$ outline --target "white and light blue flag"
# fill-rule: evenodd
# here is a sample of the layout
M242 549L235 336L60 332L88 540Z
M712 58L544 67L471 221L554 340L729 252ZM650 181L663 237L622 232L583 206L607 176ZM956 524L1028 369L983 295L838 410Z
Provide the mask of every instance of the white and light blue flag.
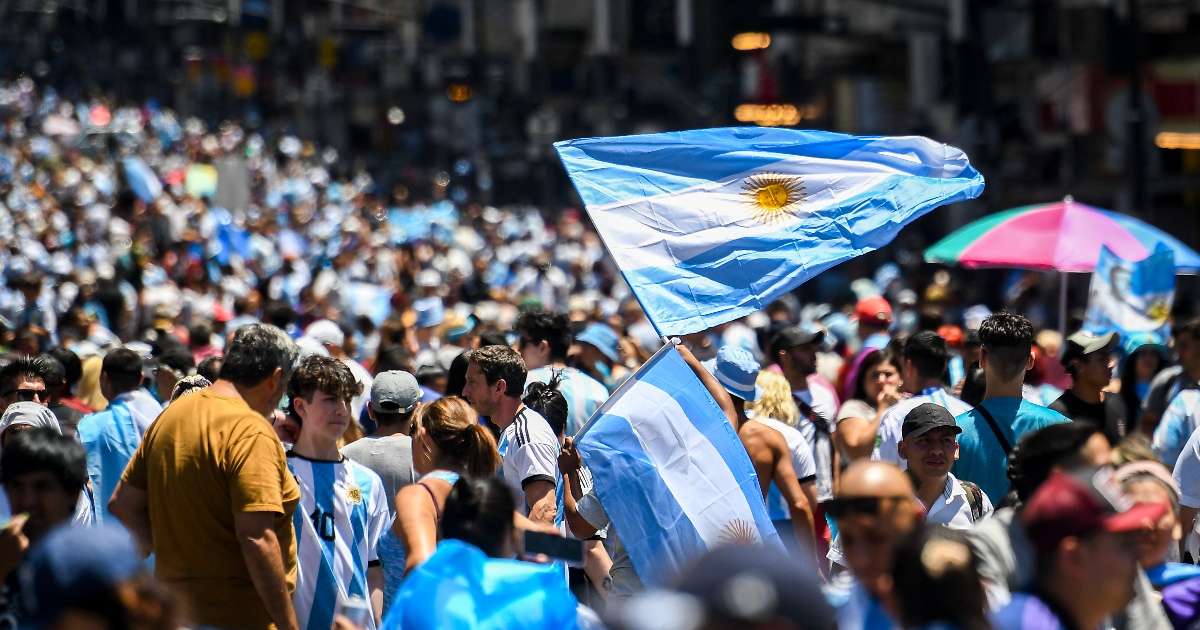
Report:
M1084 328L1099 335L1115 331L1125 336L1135 332L1154 332L1167 339L1170 333L1168 322L1174 298L1176 268L1173 250L1161 242L1154 252L1141 261L1127 261L1116 255L1107 246L1103 246L1091 280L1088 305L1085 316Z
M667 586L708 550L722 544L768 544L786 553L769 516L755 470L733 427L711 395L673 345L667 344L601 406L576 438L577 448L592 474L595 491L625 547L640 579L648 586Z
M903 226L940 205L978 197L985 183L962 151L922 137L857 137L838 133L754 127L714 129L565 141L554 144L596 227L637 298L661 334L674 335L701 331L756 311L832 265L877 249L891 241Z

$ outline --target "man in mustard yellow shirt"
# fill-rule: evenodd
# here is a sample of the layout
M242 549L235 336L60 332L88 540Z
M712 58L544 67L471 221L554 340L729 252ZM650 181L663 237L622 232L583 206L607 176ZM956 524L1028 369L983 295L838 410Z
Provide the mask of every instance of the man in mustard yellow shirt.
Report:
M238 329L228 349L217 381L208 389L176 400L151 426L125 472L108 508L139 540L145 553L154 552L156 577L185 598L196 624L217 628L299 630L290 600L296 577L296 540L291 517L300 497L298 486L287 467L284 449L265 418L278 406L299 350L280 328L254 323Z

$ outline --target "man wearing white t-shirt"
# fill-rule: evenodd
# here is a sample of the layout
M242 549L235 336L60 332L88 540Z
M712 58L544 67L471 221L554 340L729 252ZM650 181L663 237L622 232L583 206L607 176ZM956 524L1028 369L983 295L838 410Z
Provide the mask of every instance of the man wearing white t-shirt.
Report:
M480 416L484 416L502 430L498 448L503 458L502 476L514 491L517 501L516 509L534 522L554 526L557 514L556 489L559 476L557 464L560 447L557 436L543 417L520 402L528 372L521 356L509 346L486 346L470 352L467 356L468 365L463 395Z
M955 417L973 409L970 405L943 391L941 380L949 355L945 339L931 331L921 331L909 337L905 342L902 349L901 369L903 378L903 390L913 395L892 406L881 419L871 459L889 462L906 469L906 462L898 455L898 444L902 438L902 425L908 413L923 403L933 403L944 407Z
M1179 522L1182 527L1183 536L1180 542L1182 554L1191 551L1194 557L1197 551L1194 547L1196 537L1192 536L1195 529L1197 515L1200 510L1200 429L1191 434L1174 464L1172 476L1180 490L1180 501ZM1173 462L1164 462L1169 465Z

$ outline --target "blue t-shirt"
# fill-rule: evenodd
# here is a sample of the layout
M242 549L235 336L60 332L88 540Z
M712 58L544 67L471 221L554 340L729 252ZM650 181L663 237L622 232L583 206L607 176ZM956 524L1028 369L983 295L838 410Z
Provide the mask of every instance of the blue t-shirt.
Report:
M1175 463L1192 433L1200 426L1200 390L1187 389L1181 391L1170 401L1153 434L1152 447L1155 454L1160 460L1168 465Z
M822 592L829 604L834 608L838 628L845 630L900 630L901 626L893 621L887 614L879 600L868 593L857 581L850 578L848 574L842 574L822 586Z
M976 408L957 416L956 421L962 432L959 436L959 457L951 471L958 478L976 483L993 501L999 502L1009 491L1009 481L1006 474L1008 460L1007 455L983 416ZM991 414L1010 446L1015 446L1022 435L1054 424L1070 422L1068 418L1056 412L1018 398L992 398L981 403Z
M990 620L995 630L1065 630L1065 626L1049 605L1034 595L1024 593L1014 592L1011 601L990 615Z

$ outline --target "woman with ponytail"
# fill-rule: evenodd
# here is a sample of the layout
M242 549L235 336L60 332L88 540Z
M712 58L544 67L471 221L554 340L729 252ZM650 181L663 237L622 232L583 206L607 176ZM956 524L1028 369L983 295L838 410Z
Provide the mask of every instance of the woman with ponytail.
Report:
M464 399L447 396L419 409L412 434L414 467L421 476L417 482L401 489L397 496L396 505L397 516L392 526L392 532L402 543L406 552L405 575L434 553L440 534L440 523L446 499L459 478L466 475L485 477L493 476L502 461L490 431L478 423L476 414Z

